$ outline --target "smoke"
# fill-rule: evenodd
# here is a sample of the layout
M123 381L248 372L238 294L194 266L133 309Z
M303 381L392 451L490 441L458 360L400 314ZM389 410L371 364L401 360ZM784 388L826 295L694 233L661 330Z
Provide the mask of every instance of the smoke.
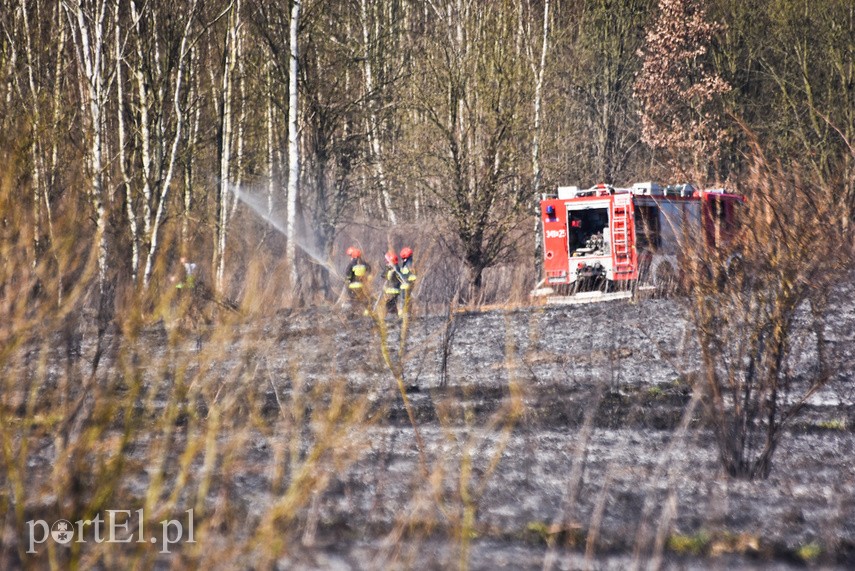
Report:
M267 197L249 193L229 184L228 189L244 204L249 207L252 211L288 239L287 224L283 220L270 210ZM341 277L330 260L321 253L316 247L300 236L294 234L294 244L316 263L326 268L332 276Z

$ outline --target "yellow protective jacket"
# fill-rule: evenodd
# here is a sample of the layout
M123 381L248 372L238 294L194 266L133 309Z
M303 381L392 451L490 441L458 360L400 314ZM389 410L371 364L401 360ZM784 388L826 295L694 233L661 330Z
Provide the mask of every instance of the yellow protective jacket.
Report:
M387 267L385 274L386 282L384 288L384 293L389 296L395 296L400 294L402 281L400 271L395 266Z
M364 286L364 281L369 273L370 267L360 258L352 259L346 270L346 279L349 289L354 290L361 290Z
M403 282L401 286L401 289L407 290L412 288L417 277L412 267L411 259L407 259L402 262L400 270L401 277L403 278Z

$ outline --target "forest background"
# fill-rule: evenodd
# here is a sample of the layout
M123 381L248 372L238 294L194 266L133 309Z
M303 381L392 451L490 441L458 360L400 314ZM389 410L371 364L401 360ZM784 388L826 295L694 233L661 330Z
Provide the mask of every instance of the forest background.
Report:
M0 154L3 158L5 256L52 278L39 286L41 293L58 299L88 275L92 302L115 309L135 299L156 299L179 271L182 255L199 264L203 279L217 295L239 302L247 297L250 275L267 294L253 297L264 308L326 303L338 297L345 247L358 243L376 267L388 248L415 247L417 268L427 277L420 292L424 304L522 299L538 279L537 200L560 184L628 183L645 180L723 185L752 196L746 178L759 151L829 204L845 231L855 206L855 8L848 0L667 0L500 0L332 0L211 2L6 0L0 4ZM82 260L97 258L97 276L84 272Z

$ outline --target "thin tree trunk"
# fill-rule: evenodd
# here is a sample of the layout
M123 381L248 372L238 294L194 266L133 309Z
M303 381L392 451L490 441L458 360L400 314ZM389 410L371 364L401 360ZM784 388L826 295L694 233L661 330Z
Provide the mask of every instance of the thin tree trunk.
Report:
M536 218L535 229L535 275L540 277L542 270L543 240L543 228L540 220L539 201L540 187L542 176L542 171L540 163L540 142L542 127L542 97L544 73L548 47L549 27L549 14L550 0L545 0L544 9L542 44L539 65L536 71L534 106L534 128L532 146L532 170L533 174L532 193Z
M131 236L132 255L131 264L132 280L136 284L139 272L139 236L137 216L134 208L132 183L127 167L131 160L125 156L126 150L124 115L124 105L122 67L123 61L119 7L118 2L114 8L116 75L117 97L117 112L119 145L118 152L118 160L125 190L125 196L126 208Z
M55 75L52 98L52 109L51 132L58 133L61 106L62 84L63 75L61 71L64 57L67 28L65 24L65 20L62 16L62 0L58 0L56 6L56 23L59 33L54 70ZM44 198L50 238L54 244L52 213L50 198L50 190L55 186L58 160L59 137L51 137L51 145L50 162L48 170L49 178L44 188ZM61 288L61 279L59 282ZM62 294L60 290L60 299Z
M16 71L17 69L17 49L11 49L9 54L9 58L6 63L6 67L4 70L7 80L5 84L5 92L3 95L3 100L7 108L11 108L11 103L15 89L15 85L17 77Z
M184 194L183 198L184 206L181 229L181 245L182 255L186 255L189 230L189 222L194 184L193 175L193 162L200 124L201 110L201 104L195 103L192 127L189 132L187 143L188 154L184 170ZM199 63L198 52L195 48L191 48L190 60L191 64L190 70L188 101L195 102L196 94L200 91L198 67Z
M232 136L232 94L233 86L232 77L236 63L237 41L236 43L237 28L240 24L239 3L232 7L229 21L230 23L226 42L222 83L221 84L221 128L218 214L218 233L215 251L215 286L217 291L222 292L224 285L224 274L226 241L229 216L228 200Z
M243 34L239 30L236 38L237 44L237 54L239 111L237 122L236 153L234 175L234 195L230 214L230 218L233 218L237 208L238 200L238 195L241 189L243 162L244 136L244 131L246 112L245 73L244 69L243 42Z
M103 55L104 22L106 14L106 0L101 0L95 6L95 13L91 19L85 15L81 4L72 5L66 4L66 10L73 10L71 15L77 22L76 49L83 73L80 78L81 88L81 99L89 142L86 160L89 179L89 194L96 216L96 228L97 260L99 272L99 289L102 295L106 293L107 267L107 251L108 247L106 230L107 212L104 202L102 170L103 161L102 134L103 121L102 108L106 103ZM92 28L92 37L90 38L90 24Z
M274 103L273 99L271 74L272 58L266 67L266 86L267 92L266 103L266 107L267 161L267 209L268 216L272 215L274 204L275 182L275 152L274 148L275 144L274 133Z
M367 0L360 0L360 14L362 23L363 41L363 66L365 81L366 99L369 111L369 121L368 130L370 149L378 184L380 188L382 203L385 214L392 225L397 225L397 218L391 204L391 198L389 193L379 134L379 124L376 109L372 64L371 60L369 22L367 6Z
M148 94L147 79L143 72L143 63L142 32L140 26L141 15L137 11L135 1L131 0L130 5L132 18L135 23L136 48L138 61L132 72L137 87L139 107L139 137L142 168L143 222L143 228L144 234L147 238L151 236L152 215L151 208L152 204L151 191L151 165L152 161L151 152L151 135L149 131L149 118L148 111L150 103Z
M56 50L56 56L54 68L54 82L51 102L52 110L50 132L55 133L59 132L60 112L62 106L61 101L61 88L64 75L61 71L64 58L67 29L63 13L62 0L58 0L56 4L56 27L59 33ZM59 137L50 137L51 143L50 160L46 174L47 178L43 187L43 196L45 208L45 213L48 229L48 234L51 244L56 244L53 223L53 218L51 200L51 190L55 188L58 159ZM57 292L57 305L61 305L63 300L63 279L57 254L54 248L53 256L56 263L58 275L56 276Z
M291 280L292 290L298 285L298 277L296 264L297 220L297 197L299 186L299 174L300 170L299 159L298 124L298 35L301 0L294 0L292 5L290 26L289 95L288 128L289 170L287 193L287 218L286 227L287 231L286 260Z
M24 28L25 50L27 65L27 75L32 115L32 136L30 145L33 192L33 222L34 226L33 237L34 256L33 265L37 264L40 257L41 249L40 239L41 229L41 188L43 181L43 164L41 158L40 146L42 127L39 99L39 94L34 77L34 69L40 67L36 61L33 51L27 6L27 2L21 0L20 6Z

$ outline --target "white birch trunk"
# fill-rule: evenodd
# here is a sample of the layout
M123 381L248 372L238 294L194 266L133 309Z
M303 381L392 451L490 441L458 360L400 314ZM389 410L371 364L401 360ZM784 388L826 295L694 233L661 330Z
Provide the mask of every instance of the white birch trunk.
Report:
M29 97L32 116L32 134L30 147L31 159L31 171L33 179L33 221L34 225L33 240L34 252L33 263L34 267L38 262L40 255L41 214L40 210L41 200L41 189L43 181L43 165L41 157L40 146L42 127L38 90L34 77L34 69L39 67L33 52L27 5L25 1L21 0L20 7L24 29L24 42L29 92Z
M293 289L298 285L298 278L296 262L297 222L297 195L299 188L299 174L300 170L299 159L298 122L298 35L301 6L301 0L293 0L291 14L290 28L289 93L288 128L289 170L287 193L287 204L286 227L287 231L286 260Z
M215 287L218 292L222 292L224 285L225 253L229 214L229 183L232 139L232 96L233 86L232 77L236 61L237 41L236 43L237 27L239 23L239 5L232 5L229 21L229 28L226 41L223 74L221 85L221 127L222 131L220 155L218 222L218 234L215 249Z
M151 149L151 143L152 137L149 131L149 119L148 112L150 104L150 99L148 95L147 83L143 71L143 61L142 34L140 26L141 15L137 10L135 1L131 0L130 5L132 18L135 23L135 42L138 61L132 71L138 92L139 124L139 135L142 170L143 218L143 230L147 239L151 234L152 218L152 195L151 182L152 178L151 167L152 162Z
M266 67L266 87L267 91L266 104L267 164L267 213L269 217L272 214L274 205L275 181L275 159L274 118L274 105L272 91L272 82L271 75L272 57Z
M11 108L11 103L16 89L16 85L18 77L17 72L17 49L10 49L7 55L8 61L3 62L6 64L4 70L6 78L7 78L4 87L3 100L7 108Z
M544 7L542 46L539 63L536 73L534 104L534 123L532 147L532 193L534 208L537 215L537 221L535 225L535 247L534 251L535 261L535 274L539 278L542 270L543 230L540 220L539 205L539 198L542 175L542 169L540 163L540 140L542 128L542 94L545 66L548 48L549 28L549 14L550 0L545 0Z
M391 204L391 199L387 184L379 133L379 123L376 110L373 75L370 48L371 35L369 31L369 19L367 7L367 0L360 0L360 13L362 24L363 48L363 67L365 83L366 99L369 111L369 121L368 130L370 150L377 180L380 189L383 208L388 219L392 225L397 225L397 218Z
M236 150L233 189L234 187L234 195L230 214L230 218L233 218L236 211L239 200L238 195L241 189L243 162L244 138L244 132L246 113L245 72L244 66L243 43L243 32L238 29L237 40L237 58L238 75L237 80L238 84L239 112L237 122Z
M80 78L81 90L81 104L88 137L88 145L86 161L89 179L89 196L96 215L96 229L97 257L99 273L99 288L102 295L106 290L107 260L106 211L104 200L102 173L103 158L102 153L102 134L103 118L102 109L106 103L106 97L103 57L104 24L106 13L106 0L100 0L94 5L95 11L91 18L84 14L82 0L74 4L65 4L65 9L71 11L70 16L76 21L77 27L75 37L77 57L83 72ZM91 36L89 26L92 26Z
M550 0L545 0L544 7L542 46L539 62L536 72L535 92L534 101L534 127L532 147L533 191L536 198L538 197L542 173L540 162L540 142L542 127L542 96L545 66L548 48L549 20L549 14Z
M186 254L189 231L189 223L194 183L192 166L199 130L202 105L196 103L194 111L192 127L189 132L187 143L189 154L184 173L184 211L182 216L181 235L181 242L182 254ZM196 95L200 90L198 69L199 63L197 50L192 48L190 54L190 75L188 101L195 101Z
M67 29L63 15L62 0L58 0L56 6L56 25L59 31L59 37L56 50L56 56L54 68L55 72L52 99L51 133L58 133L62 102L61 97L62 75L61 71L64 58ZM50 161L48 170L49 178L44 187L44 198L49 234L52 243L55 243L53 227L52 207L50 201L50 189L54 188L59 157L58 153L60 137L51 137L51 144ZM58 294L59 302L62 302L62 284L61 275L57 281L59 290Z
M133 190L131 180L127 167L129 160L125 155L128 151L125 138L123 81L122 72L123 61L120 18L119 13L119 7L118 2L114 7L114 16L115 34L114 38L116 63L117 113L119 146L118 151L118 160L125 190L126 208L131 236L132 255L131 268L133 281L136 285L139 273L139 236L137 216L133 205Z

